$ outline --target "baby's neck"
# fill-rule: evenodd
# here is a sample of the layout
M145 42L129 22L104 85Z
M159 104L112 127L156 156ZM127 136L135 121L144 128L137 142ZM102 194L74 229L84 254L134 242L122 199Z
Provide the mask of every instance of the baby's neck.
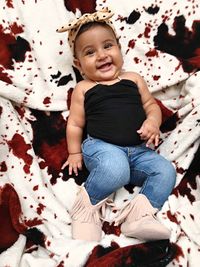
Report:
M96 81L92 81L96 83L94 84L100 84L111 85L115 83L116 83L116 82L121 80L120 76L116 76L118 77L112 80L108 80Z

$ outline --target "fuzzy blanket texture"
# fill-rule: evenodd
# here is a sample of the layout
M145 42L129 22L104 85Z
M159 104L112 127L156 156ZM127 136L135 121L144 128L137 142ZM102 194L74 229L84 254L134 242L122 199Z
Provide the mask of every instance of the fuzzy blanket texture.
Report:
M200 14L200 0L138 0L134 1L106 0L58 0L0 0L0 7L0 267L34 267L123 266L137 266L200 267L200 147ZM65 130L69 109L71 94L75 85L81 78L79 73L72 66L72 58L67 41L66 33L57 33L56 29L67 23L69 19L84 13L91 13L107 6L114 11L113 21L119 35L124 57L124 69L138 72L143 76L162 109L163 121L161 128L161 143L156 151L174 163L177 173L177 180L175 188L157 216L159 220L171 230L170 240L145 243L133 238L127 238L120 233L120 228L113 225L110 220L116 215L108 209L103 227L103 236L101 242L88 242L71 239L71 220L69 214L79 187L87 177L87 170L81 171L78 177L69 177L67 170L60 170L67 157ZM124 201L134 197L139 189L128 185L114 194L115 204L119 207L123 205Z

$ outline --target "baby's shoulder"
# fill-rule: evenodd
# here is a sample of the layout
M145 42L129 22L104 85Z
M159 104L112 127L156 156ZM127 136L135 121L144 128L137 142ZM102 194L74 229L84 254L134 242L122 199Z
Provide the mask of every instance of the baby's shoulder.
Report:
M83 80L79 82L78 82L76 86L76 89L82 91L84 93L93 87L95 84L94 82L87 80Z
M131 80L136 83L141 79L143 78L137 73L135 72L123 72L120 77L123 79L126 79Z

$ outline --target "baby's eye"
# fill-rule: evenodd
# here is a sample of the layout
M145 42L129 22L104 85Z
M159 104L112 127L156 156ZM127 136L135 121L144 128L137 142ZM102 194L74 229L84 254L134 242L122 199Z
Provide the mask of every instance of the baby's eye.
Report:
M112 47L114 45L111 43L105 43L104 48L107 49Z
M93 55L95 51L92 49L88 50L85 52L86 57L87 56Z

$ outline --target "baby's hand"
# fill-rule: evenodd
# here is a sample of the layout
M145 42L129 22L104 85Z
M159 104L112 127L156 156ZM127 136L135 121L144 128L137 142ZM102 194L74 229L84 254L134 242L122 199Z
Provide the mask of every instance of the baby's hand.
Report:
M143 123L141 127L137 132L140 136L141 139L147 141L146 145L147 147L151 144L155 144L153 145L158 146L159 142L159 140L160 132L158 122L157 124L156 120L149 118L147 118Z
M68 166L69 166L69 175L73 175L72 174L73 171L77 177L78 173L78 170L82 170L82 163L83 159L82 158L82 154L80 153L76 154L73 154L69 155L67 161L63 164L64 165L60 168L63 169Z

